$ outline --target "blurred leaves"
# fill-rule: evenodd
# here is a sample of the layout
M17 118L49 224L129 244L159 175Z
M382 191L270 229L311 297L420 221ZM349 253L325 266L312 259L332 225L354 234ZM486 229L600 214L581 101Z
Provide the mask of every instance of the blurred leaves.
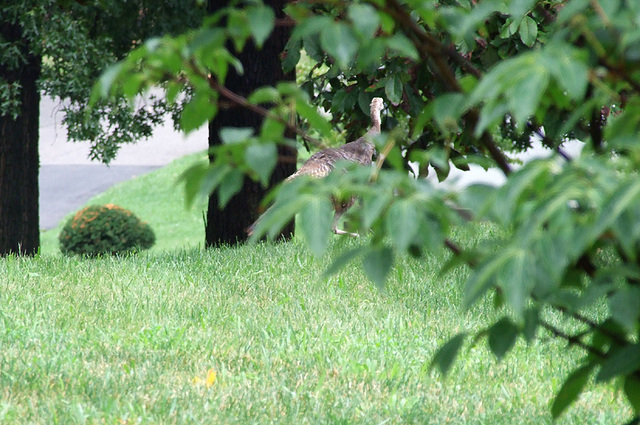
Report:
M574 370L565 381L556 396L551 408L551 412L554 418L556 418L572 403L577 400L587 383L593 368L591 365L587 365Z
M342 23L334 23L325 27L321 32L320 39L322 47L329 55L333 57L339 66L343 69L347 69L354 59L358 49L359 44L351 27Z

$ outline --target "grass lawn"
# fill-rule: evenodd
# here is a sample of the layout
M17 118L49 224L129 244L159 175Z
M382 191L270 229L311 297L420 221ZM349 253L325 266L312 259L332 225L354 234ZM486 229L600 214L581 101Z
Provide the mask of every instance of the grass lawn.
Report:
M320 275L342 244L363 244L367 240L336 238L328 255L316 260L299 241L203 251L201 211L184 212L181 193L172 182L190 160L180 160L161 170L119 185L91 203L116 203L134 211L155 229L159 245L148 252L124 258L81 259L64 257L56 251L57 229L44 233L42 255L32 259L9 257L0 261L0 424L77 424L197 423L388 424L550 424L549 401L581 354L544 334L532 347L522 342L499 364L489 352L484 341L466 347L447 380L428 370L429 362L439 344L462 329L479 329L493 317L490 300L468 312L459 309L464 270L441 278L437 271L448 255L444 252L430 254L421 262L406 258L395 268L385 291L378 291L365 278L357 264L326 280ZM632 416L621 394L612 386L590 386L577 403L557 422L564 424L620 424ZM457 240L471 245L491 229L458 230Z

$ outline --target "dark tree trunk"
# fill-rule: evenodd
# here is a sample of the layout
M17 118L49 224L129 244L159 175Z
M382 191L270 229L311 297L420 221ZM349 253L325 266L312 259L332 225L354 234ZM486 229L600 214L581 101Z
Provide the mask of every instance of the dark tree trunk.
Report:
M0 35L5 41L17 45L26 61L15 68L0 62L0 77L10 84L20 84L20 104L17 118L11 112L0 116L0 255L15 254L35 255L39 247L39 209L38 201L39 191L38 187L39 155L38 151L40 94L37 85L40 74L41 65L40 58L30 53L27 41L23 39L22 29L17 25L0 23Z
M206 224L206 247L222 244L236 244L247 240L246 230L259 216L258 206L266 191L259 183L245 178L242 190L230 200L224 209L219 209L217 196L210 196ZM274 85L279 81L295 79L295 75L283 75L280 58L289 37L289 27L277 27L261 49L256 49L250 41L243 51L236 55L244 66L244 75L240 76L230 70L224 86L241 95L246 96L256 89L266 85ZM209 146L220 145L219 132L223 127L254 127L257 133L263 120L261 116L239 107L232 107L225 109L221 109L209 125ZM271 179L271 185L278 183L295 171L296 150L279 147L279 160ZM284 0L271 0L264 3L273 8L279 18L283 16ZM209 10L212 12L227 5L227 1L209 0ZM285 238L293 233L293 222L282 233Z

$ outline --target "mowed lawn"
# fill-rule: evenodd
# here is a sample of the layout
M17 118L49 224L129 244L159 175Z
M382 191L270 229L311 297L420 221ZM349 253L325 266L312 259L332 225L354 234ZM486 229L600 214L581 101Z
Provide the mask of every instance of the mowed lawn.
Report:
M43 234L43 253L32 259L10 257L0 260L0 424L23 424L254 423L319 424L537 424L552 423L548 404L572 367L579 363L581 353L544 333L532 346L521 341L500 363L489 353L484 340L466 346L446 381L428 367L437 347L460 330L479 330L495 317L489 298L469 312L460 309L462 287L467 270L440 277L439 270L448 257L447 252L429 253L423 260L401 259L383 292L367 281L358 262L328 279L322 273L344 245L365 244L367 239L334 238L329 254L315 259L299 241L203 250L202 211L184 211L181 193L172 183L193 157L116 187L98 198L99 203L114 202L133 210L156 230L159 246L148 252L124 258L85 259L64 257L56 251L57 229ZM577 403L557 422L565 424L621 424L632 417L621 392L613 384L606 386L590 385ZM467 246L492 233L489 227L455 231L457 240Z

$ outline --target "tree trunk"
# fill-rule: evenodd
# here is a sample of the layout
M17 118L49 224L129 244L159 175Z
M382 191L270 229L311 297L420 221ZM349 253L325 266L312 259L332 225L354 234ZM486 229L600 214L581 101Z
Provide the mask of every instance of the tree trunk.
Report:
M239 244L247 239L246 231L259 215L259 204L267 191L258 182L245 178L242 190L230 200L224 209L219 209L217 196L211 196L209 200L206 224L206 247L223 244ZM236 55L243 65L245 75L239 76L231 68L224 86L241 95L246 96L256 89L266 85L274 85L279 81L295 79L294 72L284 76L279 58L290 36L288 27L276 26L275 30L261 49L257 49L250 41L242 52ZM253 127L258 132L263 118L255 113L238 107L230 107L226 109L221 108L217 115L209 124L209 147L220 145L219 132L223 127ZM296 151L289 148L279 147L279 161L273 173L270 185L275 185L295 171ZM273 8L278 18L283 17L284 0L271 0L264 3ZM209 0L209 11L212 12L227 5L225 1ZM289 237L293 232L293 221L282 232L282 237Z
M15 67L0 62L0 78L9 84L20 84L17 117L10 111L0 116L0 255L15 254L35 255L38 251L39 245L38 175L39 171L39 155L38 151L40 94L37 85L40 74L41 64L40 58L30 53L28 43L24 38L21 27L13 24L0 23L0 38L18 47L26 61Z

